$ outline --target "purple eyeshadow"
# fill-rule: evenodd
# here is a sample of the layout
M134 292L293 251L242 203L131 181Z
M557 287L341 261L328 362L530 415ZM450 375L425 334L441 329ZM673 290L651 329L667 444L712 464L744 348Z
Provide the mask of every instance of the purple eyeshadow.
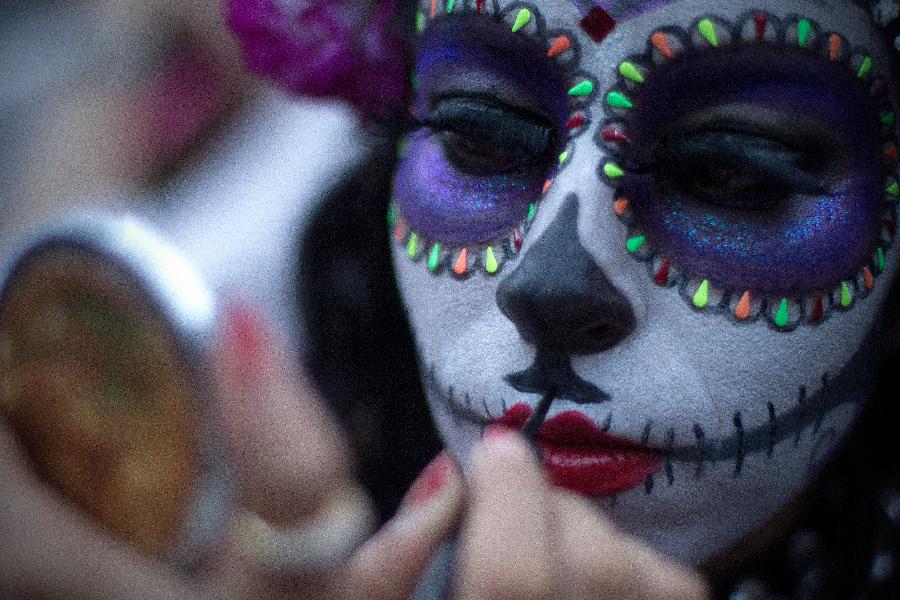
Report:
M420 85L417 96L416 109L418 113L429 108L429 102L442 93L484 87L499 97L522 107L539 109L561 126L567 120L569 112L564 76L554 62L546 59L543 50L527 37L512 33L492 20L473 15L462 15L434 20L420 39L416 69L416 79Z
M829 64L813 55L765 46L753 46L695 54L672 63L648 80L630 122L629 132L636 147L652 144L660 136L663 128L694 112L719 105L737 103L795 112L814 119L840 138L849 152L822 194L796 195L786 204L770 211L748 212L710 206L660 185L653 175L627 174L624 184L637 222L663 251L688 272L726 288L777 294L794 294L829 288L839 281L853 277L870 254L880 229L883 206L880 139L876 110L863 89L841 66Z
M452 245L464 245L491 241L509 233L512 228L526 217L529 205L537 196L542 177L525 179L521 176L507 175L476 176L460 173L448 163L436 135L429 131L423 130L410 135L396 175L394 190L394 200L412 229L429 239Z

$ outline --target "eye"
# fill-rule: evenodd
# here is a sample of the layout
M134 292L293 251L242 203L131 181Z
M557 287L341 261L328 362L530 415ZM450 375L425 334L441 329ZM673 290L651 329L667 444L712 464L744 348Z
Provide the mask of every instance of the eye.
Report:
M474 175L486 175L504 173L526 173L531 169L546 167L558 145L558 133L552 122L547 118L508 106L490 98L448 97L438 101L428 117L422 123L438 135L447 159L459 172Z
M430 271L451 270L456 276L466 276L477 263L489 274L497 273L506 258L514 255L535 212L542 190L556 165L564 159L562 134L573 110L582 108L567 92L576 80L583 80L576 61L570 60L565 69L547 54L550 42L537 11L530 11L534 36L514 31L501 20L488 15L463 13L434 18L423 32L419 42L415 78L417 89L412 108L412 132L406 136L394 180L393 199L395 222L394 237L413 261L427 254Z
M648 60L643 84L626 88L635 102L621 122L629 142L617 150L625 173L618 181L619 195L629 200L630 239L650 241L654 253L690 277L740 296L747 290L780 298L827 291L849 279L854 280L872 257L886 209L884 163L880 146L887 141L879 125L881 105L872 98L868 83L845 64L772 42L691 50L655 65Z
M656 171L658 185L668 193L681 195L713 208L771 212L784 209L792 199L800 195L827 194L833 184L832 175L842 169L841 158L849 152L841 140L815 122L800 115L781 114L756 107L747 115L747 107L728 105L676 124L664 135L653 149L648 164L634 166L635 171Z

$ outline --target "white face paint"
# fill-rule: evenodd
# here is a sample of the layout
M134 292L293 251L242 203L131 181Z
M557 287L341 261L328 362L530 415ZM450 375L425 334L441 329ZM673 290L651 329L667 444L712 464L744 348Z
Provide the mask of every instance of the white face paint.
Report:
M534 407L550 383L567 392L553 402L540 436L551 479L596 496L596 504L621 526L682 561L697 563L716 554L764 523L802 489L849 430L864 400L871 361L860 349L875 324L897 261L882 239L881 220L892 197L882 167L858 160L860 152L880 164L883 140L876 133L850 149L829 150L807 171L826 184L827 194L804 189L791 175L779 200L762 208L716 204L716 192L726 186L732 199L743 195L736 179L703 188L709 179L696 175L711 151L676 178L680 197L700 196L655 212L635 205L658 197L663 175L617 177L615 166L634 167L600 133L611 120L624 123L630 136L649 138L648 130L733 131L714 117L701 128L684 125L727 104L733 121L775 123L788 133L754 130L750 138L727 138L744 151L772 135L781 141L764 146L763 154L785 153L794 126L819 147L857 135L834 123L878 121L885 106L869 96L874 74L889 74L891 60L875 27L853 2L677 1L620 20L608 38L597 44L578 27L579 13L569 1L541 2L529 16L502 0L484 5L486 29L438 28L447 7L439 2L424 35L433 49L420 60L416 117L432 120L443 98L463 95L563 123L574 113L558 116L555 100L580 81L593 81L593 94L569 97L589 119L558 150L569 151L561 166L543 170L520 161L517 175L485 175L502 160L520 160L476 145L467 159L481 175L460 175L458 137L424 129L410 136L396 179L395 267L417 343L432 412L450 450L466 465L486 423L507 413L506 422L522 423L521 403ZM708 66L709 96L686 76L675 77L657 47L658 65L645 54L654 31L668 30L670 48L677 56L683 44L671 27L684 29L698 51L677 58L689 73ZM553 60L569 67L564 85L555 90L543 53L502 55L522 35L545 48L564 34L581 54L577 66L567 62L565 51ZM740 82L747 47L770 47L783 92L762 93L766 81ZM640 95L652 86L691 98L677 118L661 106L656 127L638 122L650 113L639 108L663 101ZM711 215L696 234L669 225L687 213ZM833 94L836 116L800 107L820 93ZM608 91L620 90L637 108L621 110L608 106ZM802 261L766 244L773 236L794 243ZM762 43L756 40L752 11L768 12ZM537 361L544 371L511 385L506 376L525 371ZM823 208L802 227L794 223L817 198ZM744 44L716 18L735 25L747 17ZM635 62L645 82L628 80L622 61ZM570 411L583 415L607 434L590 433ZM724 73L742 90L737 96L722 92ZM475 3L457 0L452 13L475 13ZM851 97L866 101L863 117L843 119L840 114L859 115ZM665 286L656 284L665 258L672 260ZM714 44L698 21L713 16ZM521 251L515 250L515 227L525 232ZM815 50L815 55L797 51L798 37ZM822 235L835 235L840 249L822 241ZM854 212L861 205L873 207L865 219ZM771 189L772 173L754 176ZM742 238L745 222L761 224ZM538 205L533 221L527 217L530 201ZM797 156L787 153L775 162L792 162ZM509 32L518 15L522 28ZM628 196L632 207L614 202ZM544 177L553 181L542 195ZM565 375L566 356L574 374Z

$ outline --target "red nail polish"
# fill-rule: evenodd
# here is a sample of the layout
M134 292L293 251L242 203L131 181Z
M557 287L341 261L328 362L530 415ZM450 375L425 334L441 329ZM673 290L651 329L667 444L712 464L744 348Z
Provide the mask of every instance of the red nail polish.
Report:
M241 306L234 306L227 309L225 314L226 326L226 342L229 364L241 377L250 378L256 378L270 362L269 337L260 317L251 309Z
M407 493L406 502L411 506L420 506L426 503L436 495L443 487L449 478L452 466L450 457L443 451L429 463L419 475Z
M514 430L502 425L498 425L489 425L485 430L482 436L483 440L491 440L505 437L513 433Z

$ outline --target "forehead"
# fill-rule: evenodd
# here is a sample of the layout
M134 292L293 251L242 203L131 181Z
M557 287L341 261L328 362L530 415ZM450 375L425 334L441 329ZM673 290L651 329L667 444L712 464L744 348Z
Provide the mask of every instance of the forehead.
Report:
M784 0L734 0L724 3L719 0L537 0L533 5L538 9L549 26L568 29L595 44L606 42L619 45L627 40L616 34L623 31L630 35L643 25L656 26L667 23L682 24L703 13L714 13L725 17L739 15L751 10L765 10L777 14L802 13L836 29L871 34L875 29L869 10L869 0L801 0L788 2ZM515 3L507 0L472 0L472 5L488 13L497 12ZM441 0L420 0L425 13L433 15L445 12L440 8ZM450 0L449 5L456 4L455 0Z

